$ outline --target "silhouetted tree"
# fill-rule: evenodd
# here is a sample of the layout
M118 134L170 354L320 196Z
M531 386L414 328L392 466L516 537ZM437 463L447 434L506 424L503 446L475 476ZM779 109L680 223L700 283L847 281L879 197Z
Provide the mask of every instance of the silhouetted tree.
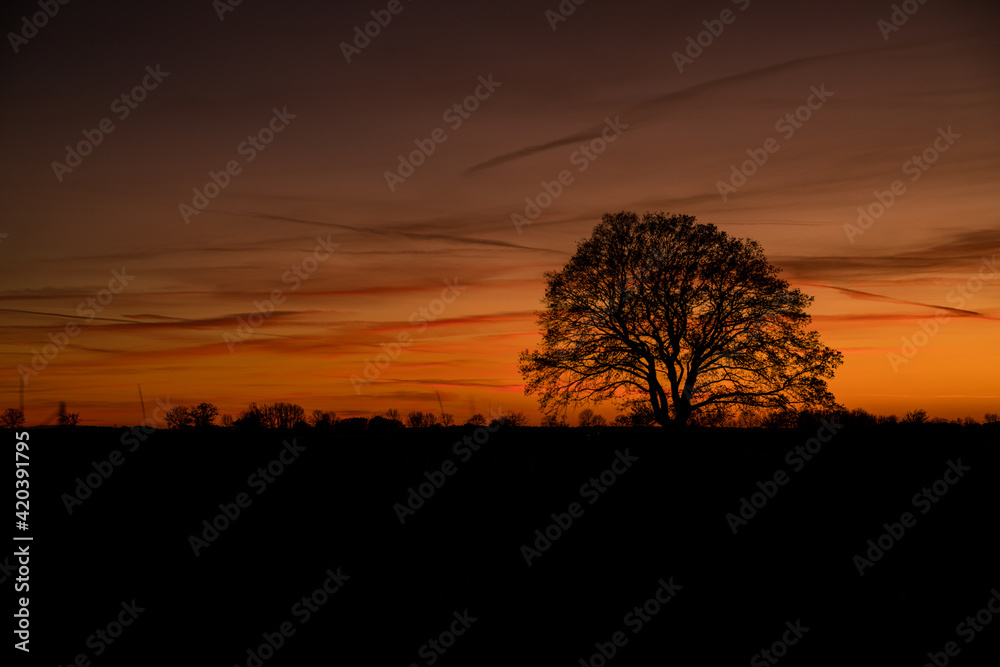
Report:
M313 410L307 422L312 426L321 429L325 429L330 427L337 422L338 419L336 413L319 410Z
M69 427L73 427L78 425L80 421L80 413L66 413L64 412L59 414L57 421L57 426Z
M480 413L476 413L467 420L466 425L475 426L482 426L486 425L487 421L485 417Z
M764 422L764 416L760 411L753 409L740 406L737 410L734 421L737 428L757 428L763 426Z
M206 428L212 425L219 412L218 408L211 403L203 402L189 409L193 421L193 425L197 428Z
M424 428L445 425L449 425L439 421L437 415L431 412L412 411L407 415L406 426L413 428ZM451 415L446 416L451 420Z
M993 424L1000 423L1000 413L985 413L983 423L986 424Z
M193 427L194 421L189 406L179 405L172 408L166 413L165 418L168 428L173 429L183 429Z
M442 413L440 420L442 426L447 427L454 425L454 418L452 414L448 413Z
M527 394L537 394L544 413L582 402L646 400L659 424L685 425L693 413L717 404L772 410L838 406L825 381L844 360L840 352L821 345L817 332L806 329L811 320L805 309L814 300L776 276L780 270L768 263L757 241L733 238L712 225L696 223L693 216L622 212L606 215L562 270L546 273L545 309L537 319L543 335L538 351L523 350L519 363Z
M796 423L795 414L788 411L779 411L765 415L762 425L766 428L794 428Z
M242 428L290 429L306 424L305 410L300 405L280 402L271 404L264 404L260 406L252 402L247 409L241 412L237 420L236 425Z
M568 427L569 425L564 416L553 414L542 415L541 426L550 428L557 427Z
M843 421L845 425L857 428L867 428L876 424L877 420L876 416L860 408L855 408L846 415Z
M635 401L628 405L628 411L617 416L615 420L616 425L632 427L644 427L653 425L655 421L651 410L647 401ZM705 409L696 414L700 416L707 414Z
M506 426L520 427L527 425L527 416L523 411L517 410L516 410L505 413L499 420Z
M606 419L602 416L596 413L591 409L588 408L581 411L578 416L578 426L585 428L603 426L607 425Z
M247 409L241 411L235 422L235 426L242 429L248 429L253 430L265 427L265 419L264 410L258 406L255 402L251 402Z
M2 413L0 413L0 428L18 428L23 426L25 422L24 412L19 409L13 408L8 408Z
M922 409L917 409L906 413L902 421L905 423L918 424L922 424L928 422L928 415L926 411Z
M385 417L390 420L394 420L402 422L402 418L400 412L394 408L388 409L385 414Z
M291 429L301 422L305 422L305 411L303 407L299 405L290 403L279 402L264 406L269 428Z
M736 422L734 415L736 411L732 406L716 404L707 406L696 412L690 417L689 424L704 427L721 427L734 426ZM655 421L650 414L646 425L654 425Z
M391 431L404 428L404 424L399 419L391 419L377 415L372 417L368 421L367 428L372 431Z

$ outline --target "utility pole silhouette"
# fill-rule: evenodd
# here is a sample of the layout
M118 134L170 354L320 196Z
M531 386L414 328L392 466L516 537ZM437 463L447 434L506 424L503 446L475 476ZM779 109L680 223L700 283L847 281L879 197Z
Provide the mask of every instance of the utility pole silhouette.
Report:
M445 413L442 400L438 391L436 391L437 398L439 403L441 419L444 420L444 417Z
M146 413L144 405L144 401L141 390L141 384L137 383L138 391L141 405L142 409L142 413L143 419L142 424L146 426Z

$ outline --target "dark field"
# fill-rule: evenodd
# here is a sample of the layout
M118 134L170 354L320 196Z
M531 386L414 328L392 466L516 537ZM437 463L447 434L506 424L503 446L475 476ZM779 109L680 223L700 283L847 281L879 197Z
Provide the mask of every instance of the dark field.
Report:
M997 552L999 430L945 425L860 430L844 427L808 459L785 455L816 435L815 431L697 430L669 438L662 430L499 428L477 450L454 443L475 434L473 427L376 432L155 432L145 441L122 440L122 429L30 429L31 530L30 597L32 662L51 665L89 664L306 665L495 665L838 664L925 665L930 651L957 665L991 665L1000 649L1000 613L976 630L958 625L985 609L1000 581ZM854 559L888 530L905 530L860 576ZM111 473L81 502L68 500L96 465ZM427 481L424 504L401 520L394 506ZM729 524L745 496L763 506L734 533ZM321 592L325 581L339 570L339 590ZM538 549L527 565L522 545ZM264 643L264 661L250 656ZM548 526L550 542L535 542ZM223 529L206 533L205 520ZM133 601L143 611L122 612ZM942 653L954 641L955 658ZM0 432L12 446L13 431Z

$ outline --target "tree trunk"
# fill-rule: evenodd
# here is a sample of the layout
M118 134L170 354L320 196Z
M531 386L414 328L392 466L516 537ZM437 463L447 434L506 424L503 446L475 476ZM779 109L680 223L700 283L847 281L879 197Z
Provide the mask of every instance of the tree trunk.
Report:
M674 410L674 422L678 427L682 428L686 426L690 416L692 413L691 402L688 397L688 389L686 387L685 392L675 401Z

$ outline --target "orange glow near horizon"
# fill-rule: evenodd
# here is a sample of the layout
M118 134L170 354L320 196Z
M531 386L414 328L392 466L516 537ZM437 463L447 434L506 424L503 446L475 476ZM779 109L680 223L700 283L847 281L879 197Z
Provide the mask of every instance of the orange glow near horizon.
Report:
M998 217L1000 82L995 34L981 25L985 10L974 3L930 3L886 40L875 26L888 8L854 1L807 10L794 3L752 7L681 73L670 56L702 20L719 16L716 6L655 7L636 14L590 4L553 32L535 6L484 8L482 20L445 6L416 8L348 65L330 34L349 34L357 16L334 7L321 23L244 5L223 26L199 23L189 45L164 36L115 54L83 47L81 39L115 41L111 23L52 24L6 67L9 99L24 100L0 111L5 146L0 183L8 207L0 232L0 410L19 404L19 367L35 365L24 392L28 425L49 420L62 400L89 425L139 423L139 384L149 413L158 399L176 405L209 401L233 416L252 402L286 401L347 416L438 409L438 397L459 422L492 409L523 410L538 424L537 400L524 396L517 355L539 340L534 314L544 293L543 273L561 268L606 211L684 213L759 242L790 283L816 298L810 312L823 342L845 354L830 388L845 407L898 415L919 408L946 419L1000 412L1000 223ZM51 165L110 112L108 102L140 81L145 66L159 63L171 74L77 166L58 181ZM187 223L179 208L234 158L242 170ZM438 127L448 135L410 176L390 190L385 176ZM252 161L244 161L237 147L284 107L294 117ZM491 72L499 86L456 128L442 113L468 98ZM719 185L773 137L778 147L723 199ZM777 127L822 85L833 94L790 134ZM591 160L580 150L617 118L624 129ZM99 309L87 305L122 271L133 277ZM531 217L529 201L543 202L565 169L573 179ZM275 21L282 25L260 49L261 30ZM240 325L259 309L267 313L251 331ZM859 208L877 213L865 229L858 228ZM613 420L616 408L601 404L595 411ZM511 214L535 218L517 230ZM195 19L178 16L178 32ZM59 53L81 53L70 65Z

